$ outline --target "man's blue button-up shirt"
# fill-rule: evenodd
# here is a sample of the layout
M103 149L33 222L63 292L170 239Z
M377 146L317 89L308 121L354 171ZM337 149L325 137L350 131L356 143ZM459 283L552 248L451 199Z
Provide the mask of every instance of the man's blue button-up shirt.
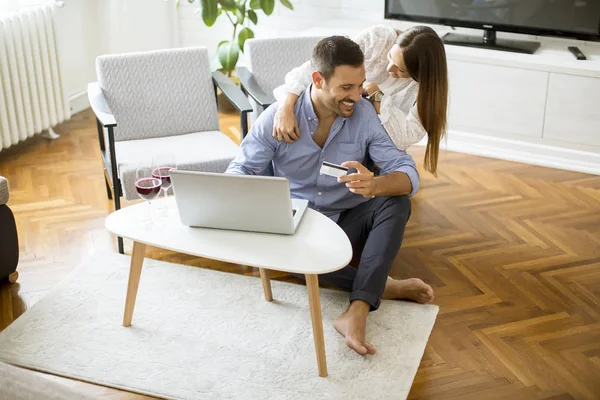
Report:
M336 221L342 211L352 208L368 200L363 196L350 192L344 183L338 183L337 178L319 174L322 161L340 164L346 161L358 161L363 163L368 154L380 169L382 175L395 171L405 172L412 183L411 197L418 191L420 184L419 176L413 159L410 155L396 147L383 127L374 108L367 100L361 99L354 107L354 113L350 118L339 117L335 120L323 148L319 147L313 140L313 136L317 129L318 121L310 95L311 85L298 99L295 106L295 114L300 130L300 138L291 143L276 140L272 135L274 117L278 104L273 104L262 113L253 124L250 131L242 143L238 154L228 167L227 173L254 175L263 174L271 162L275 176L288 178L292 198L305 199L309 201L309 206Z

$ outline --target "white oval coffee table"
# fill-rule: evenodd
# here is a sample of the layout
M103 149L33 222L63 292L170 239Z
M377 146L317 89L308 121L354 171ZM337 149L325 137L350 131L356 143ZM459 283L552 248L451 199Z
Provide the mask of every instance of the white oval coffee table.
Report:
M152 227L144 227L142 222L149 214L149 205L145 202L126 207L112 213L106 218L105 225L109 231L119 236L133 240L133 246L123 322L124 327L131 325L146 246L148 245L205 258L246 265L259 268L266 301L272 301L272 294L268 270L273 270L303 274L306 278L319 375L323 377L327 376L327 370L318 279L318 275L335 271L345 267L352 259L352 247L346 234L336 223L320 213L311 209L307 209L294 235L283 235L188 227L181 224L174 197L152 201L152 207L162 207L166 205L173 211L169 218L159 218L160 224Z

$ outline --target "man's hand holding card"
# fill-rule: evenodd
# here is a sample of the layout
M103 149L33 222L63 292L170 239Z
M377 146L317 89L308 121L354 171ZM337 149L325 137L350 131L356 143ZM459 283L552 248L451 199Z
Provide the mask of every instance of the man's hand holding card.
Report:
M362 195L366 198L374 198L376 191L376 181L372 172L360 163L356 161L349 161L342 163L342 167L354 168L358 171L355 173L348 174L338 178L338 182L344 183L345 182L350 191L356 194Z

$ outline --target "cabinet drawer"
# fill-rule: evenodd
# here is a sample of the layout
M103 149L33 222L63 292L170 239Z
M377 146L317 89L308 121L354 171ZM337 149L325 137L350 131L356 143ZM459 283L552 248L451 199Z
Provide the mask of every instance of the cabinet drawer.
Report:
M600 79L551 73L548 88L548 97L543 138L588 145L600 146Z
M496 136L505 137L523 136L541 138L543 129L548 73L544 72L458 61L449 61L449 81L450 89L449 112L449 129L462 130L477 133L490 133Z

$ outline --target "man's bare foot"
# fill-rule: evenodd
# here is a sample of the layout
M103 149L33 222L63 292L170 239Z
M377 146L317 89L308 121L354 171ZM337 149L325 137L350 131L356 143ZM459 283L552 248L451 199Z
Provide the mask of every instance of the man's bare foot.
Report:
M369 303L359 300L354 300L347 310L334 322L334 327L344 338L347 345L361 355L371 354L375 354L376 350L374 346L365 340L366 322L370 307Z
M396 280L388 276L382 299L409 299L423 304L432 302L434 298L434 293L432 287L417 278L413 278L402 280Z

